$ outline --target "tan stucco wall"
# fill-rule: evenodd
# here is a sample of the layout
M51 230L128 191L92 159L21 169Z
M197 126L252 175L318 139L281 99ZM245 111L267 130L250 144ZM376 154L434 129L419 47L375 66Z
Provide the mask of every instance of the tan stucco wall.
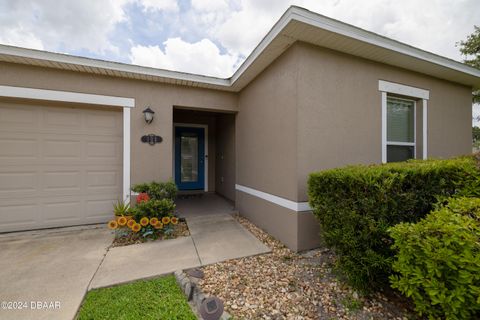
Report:
M224 114L217 116L216 129L216 150L215 159L216 157L215 165L216 163L215 172L216 173L215 188L216 192L228 199L235 201L235 179L236 181L235 172L236 163L235 142L235 114Z
M132 184L152 180L165 180L172 177L172 162L173 106L182 106L221 111L237 111L237 95L232 93L188 87L176 86L144 81L123 79L104 76L21 65L5 63L0 63L0 84L4 85L79 92L127 97L135 98L136 107L132 110L131 119L131 174ZM140 142L141 135L152 133L163 136L163 141L160 145L151 146ZM155 119L149 126L144 123L142 111L146 106L150 106L155 112ZM212 176L212 187L215 181Z
M431 77L306 44L300 42L295 50L299 63L298 102L298 144L297 148L298 162L298 201L307 201L306 183L309 172L353 164L381 163L381 94L378 90L378 80L384 80L429 90L430 98L428 105L428 157L444 158L471 153L471 88ZM421 141L421 135L416 138Z
M294 50L290 49L282 55L241 92L239 96L239 112L236 119L237 176L237 184L246 186L292 200L296 200L297 196L296 174L297 150L297 124L296 120L297 104L297 56Z

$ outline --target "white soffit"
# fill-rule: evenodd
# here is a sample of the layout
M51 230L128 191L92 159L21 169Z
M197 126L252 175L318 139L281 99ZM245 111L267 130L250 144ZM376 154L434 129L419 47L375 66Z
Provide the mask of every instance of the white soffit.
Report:
M80 57L29 49L0 45L0 61L32 65L111 76L220 90L237 92L242 89L296 41L300 41L342 52L374 61L414 71L480 89L480 70L471 67L462 63L436 55L336 20L315 13L299 7L291 6L247 58L231 78L225 79L153 68Z

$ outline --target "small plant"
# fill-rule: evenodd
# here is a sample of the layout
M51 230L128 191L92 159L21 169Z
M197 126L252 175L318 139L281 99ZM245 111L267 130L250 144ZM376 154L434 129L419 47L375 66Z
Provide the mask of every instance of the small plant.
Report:
M396 259L393 265L393 270L398 273L390 277L392 287L397 289L408 297L412 298L419 313L427 316L431 319L478 319L480 315L480 198L474 198L450 199L447 205L432 212L424 219L417 223L401 223L390 229L391 236L395 241L393 248L397 250Z
M113 205L113 209L115 216L119 216L117 217L129 215L130 211L130 207L129 203L119 200Z
M137 184L132 187L132 191L140 193L147 193L149 197L153 200L158 200L169 199L173 201L175 200L178 191L176 185L173 181L163 182L158 182L152 181L154 182L147 183Z
M148 194L144 192L137 194L136 200L137 204L144 202L146 202L150 200L150 198Z
M355 312L361 309L363 306L362 302L358 299L349 294L343 298L341 302L344 307L350 312Z
M132 210L132 214L135 218L139 220L144 217L152 218L153 217L160 219L166 216L172 216L175 209L175 205L173 201L169 199L164 199L160 200L140 201Z

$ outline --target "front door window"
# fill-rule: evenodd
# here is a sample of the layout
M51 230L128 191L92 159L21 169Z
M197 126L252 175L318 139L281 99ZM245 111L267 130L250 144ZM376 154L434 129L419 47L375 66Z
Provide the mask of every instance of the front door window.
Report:
M205 140L205 128L189 127L175 127L175 181L179 190L203 190L205 185L205 179L204 175L205 165Z

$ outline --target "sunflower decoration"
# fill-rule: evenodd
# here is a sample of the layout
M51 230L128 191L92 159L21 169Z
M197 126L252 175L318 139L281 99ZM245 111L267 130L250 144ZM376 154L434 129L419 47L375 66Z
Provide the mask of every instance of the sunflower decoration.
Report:
M179 221L180 220L176 217L172 217L170 220L173 225L177 225Z
M170 217L166 216L162 218L162 223L165 225L169 224L171 220L170 221Z
M108 228L112 230L114 230L118 228L118 224L117 221L113 220L112 220L108 222Z
M118 225L121 226L125 226L127 223L127 218L123 216L122 216L118 218L117 221Z
M154 225L154 228L158 230L158 229L162 229L164 225L163 224L162 222L158 221L157 224Z
M136 233L140 231L141 229L141 225L137 223L135 223L131 229L132 229L132 231Z
M147 217L143 217L142 219L141 217L140 224L145 227L146 226L148 225L150 221L149 220Z
M154 226L159 222L158 218L154 217L153 216L150 220L150 224L153 226Z
M136 223L137 222L133 219L131 219L127 221L127 228L128 226L131 230L133 227Z

